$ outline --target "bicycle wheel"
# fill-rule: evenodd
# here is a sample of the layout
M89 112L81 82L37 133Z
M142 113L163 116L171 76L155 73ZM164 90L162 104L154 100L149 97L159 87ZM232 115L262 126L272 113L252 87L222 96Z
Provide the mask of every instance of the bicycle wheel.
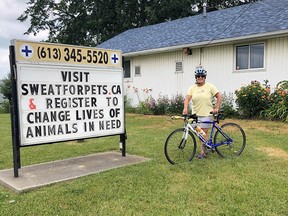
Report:
M174 131L168 136L166 140L164 149L165 155L168 161L172 164L187 162L192 160L195 154L196 150L196 141L194 136L189 130L188 136L186 142L184 139L185 134L184 132L185 128L179 128Z
M243 129L238 125L234 123L227 123L221 126L222 130L217 130L214 137L214 144L218 144L221 143L223 144L215 148L216 152L222 157L227 158L238 156L242 153L245 147L246 143L246 136Z

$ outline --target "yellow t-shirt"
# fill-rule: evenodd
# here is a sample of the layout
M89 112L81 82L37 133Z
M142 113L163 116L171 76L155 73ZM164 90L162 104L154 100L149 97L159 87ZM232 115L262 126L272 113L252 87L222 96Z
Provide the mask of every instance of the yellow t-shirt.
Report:
M213 85L209 83L206 83L202 86L193 85L188 89L187 94L188 95L192 96L192 113L194 113L198 115L199 116L208 116L212 114L208 114L213 110L212 99L218 92L217 88Z

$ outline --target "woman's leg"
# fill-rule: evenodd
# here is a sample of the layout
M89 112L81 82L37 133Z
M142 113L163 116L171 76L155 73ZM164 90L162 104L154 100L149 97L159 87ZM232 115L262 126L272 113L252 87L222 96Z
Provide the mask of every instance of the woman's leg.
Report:
M211 123L200 123L199 125L201 128L205 133L204 137L206 141L208 138L208 131L211 125L209 124ZM203 143L200 139L200 156L199 154L198 158L201 159L206 156L205 148ZM199 119L197 120L200 120L200 122L210 122L212 121L212 117L210 116L202 116L197 118Z
M200 139L200 146L201 144L200 148L201 150L201 154L204 156L206 156L205 148L203 143ZM208 132L208 128L202 128L202 129L205 133L206 134L202 137L206 138L204 139L207 140L208 134L207 136Z

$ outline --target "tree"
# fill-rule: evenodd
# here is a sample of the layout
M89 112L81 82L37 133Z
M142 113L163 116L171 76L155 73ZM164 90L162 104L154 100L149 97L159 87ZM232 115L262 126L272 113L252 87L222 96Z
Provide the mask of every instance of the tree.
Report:
M0 85L0 92L4 95L4 99L8 99L10 102L12 98L12 86L11 77L11 73L8 73L6 77L6 78L3 79L1 84Z
M225 0L205 0L207 3L207 11L213 11L226 8L232 7L236 6L253 2L255 2L258 0L233 0L229 1ZM203 4L203 0L197 0L196 6L197 4L198 8L200 8L199 12L201 12L203 11L203 7L201 7L201 4Z
M62 0L58 1L52 0L29 0L28 6L18 20L23 22L29 19L31 24L25 34L33 33L36 36L41 30L49 30L49 35L47 41L78 45L90 46L94 46L128 29L154 24L189 16L203 12L201 11L203 0L113 0L88 0L84 1L70 0ZM208 11L215 10L255 1L257 0L236 0L232 1L222 0L210 0L208 3ZM201 10L196 11L192 8L198 8Z

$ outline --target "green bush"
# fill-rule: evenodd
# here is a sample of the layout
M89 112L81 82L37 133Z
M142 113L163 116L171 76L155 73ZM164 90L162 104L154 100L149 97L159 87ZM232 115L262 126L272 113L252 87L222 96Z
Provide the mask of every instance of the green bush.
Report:
M240 90L236 91L235 90L236 97L237 96L236 100L237 108L238 113L245 118L258 117L260 116L261 111L262 111L268 108L270 103L270 87L268 84L268 80L264 80L264 86L260 84L261 83L255 80L256 81L252 81L250 82L252 83L247 86L242 86Z
M135 113L136 111L136 110L131 104L131 100L132 99L128 98L128 95L124 95L124 102L125 112L131 113Z
M153 114L151 111L151 110L148 106L147 102L148 98L145 102L140 102L138 107L136 109L136 113L141 114L145 114L145 115L149 114Z
M4 101L0 103L0 113L10 113L10 104L8 100L4 100Z
M260 115L271 120L279 120L283 121L288 122L288 81L286 80L283 81L279 82L276 86L276 87L274 91L270 96L270 101L271 105L268 109L263 111Z

